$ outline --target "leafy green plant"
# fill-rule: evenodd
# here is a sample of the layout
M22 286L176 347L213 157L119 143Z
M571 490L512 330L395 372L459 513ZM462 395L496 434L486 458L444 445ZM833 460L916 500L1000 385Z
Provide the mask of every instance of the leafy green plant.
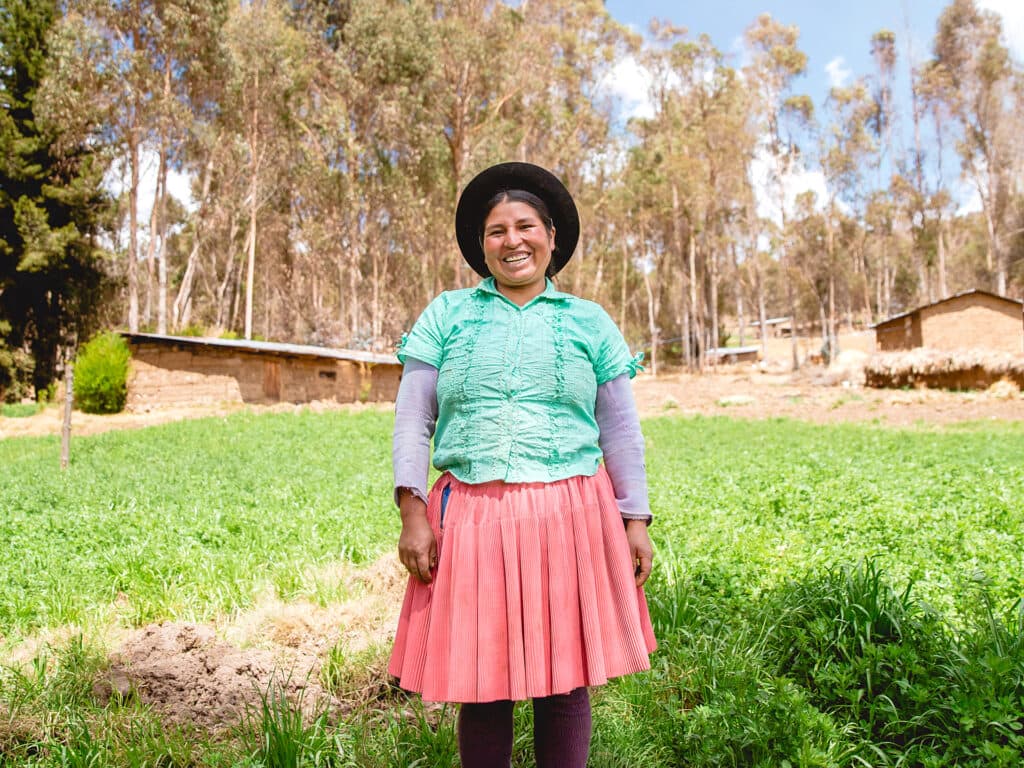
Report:
M125 340L116 332L105 332L99 334L82 346L76 359L74 371L75 400L82 411L96 414L116 413L123 410L127 397L127 379L130 356L130 350Z
M615 680L593 692L595 734L590 763L597 768L700 766L1017 766L1021 752L1024 624L1017 599L1024 586L1016 561L1024 545L1023 431L1003 425L980 424L955 430L897 431L872 427L818 427L794 422L664 418L645 422L656 559L646 593L659 644L649 672ZM0 462L13 482L0 481L0 615L0 634L11 639L76 624L87 639L116 624L131 626L178 616L205 622L251 607L256 596L271 594L329 608L360 593L337 575L339 562L362 563L392 552L399 525L390 502L389 413L251 413L78 438L75 464L64 475L52 472L55 438L0 440ZM384 672L385 646L354 652L342 643L323 653L320 679L337 698L337 711L297 717L297 704L272 693L241 730L221 740L166 729L134 696L100 705L90 691L107 654L78 639L40 653L34 663L0 671L0 743L0 766L212 766L260 768L270 764L372 768L458 765L455 708L427 704L394 688ZM529 705L516 707L515 768L533 767Z

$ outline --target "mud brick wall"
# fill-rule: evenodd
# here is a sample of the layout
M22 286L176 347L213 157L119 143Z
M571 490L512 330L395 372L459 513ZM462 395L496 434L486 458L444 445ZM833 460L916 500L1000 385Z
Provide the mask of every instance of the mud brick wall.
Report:
M1024 354L1024 317L1021 306L983 293L976 293L952 298L935 305L924 307L911 313L876 325L876 347L881 352L905 350L921 347L938 350L962 350L971 348L1010 353L1018 355Z
M910 349L922 346L921 324L919 314L915 313L876 326L876 346L879 351L894 351Z
M983 294L956 298L937 306L923 308L920 312L924 345L930 348L951 350L975 347L1024 355L1024 319L1021 308Z
M143 342L132 344L132 360L128 386L128 409L137 411L157 408L235 402L262 404L281 402L303 403L318 400L334 400L338 402L393 401L397 392L402 367L396 362L392 364L368 363L325 357L279 354L170 343Z

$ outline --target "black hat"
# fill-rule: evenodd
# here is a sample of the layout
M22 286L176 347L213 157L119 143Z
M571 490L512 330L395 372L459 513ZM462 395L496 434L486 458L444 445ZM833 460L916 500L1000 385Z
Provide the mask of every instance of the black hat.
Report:
M456 234L460 249L467 263L481 276L487 277L491 274L486 265L480 239L480 232L484 217L484 206L502 190L522 190L536 195L547 205L555 228L555 246L552 256L550 269L553 274L561 270L571 257L578 241L580 228L579 215L572 197L564 185L549 171L533 164L518 162L509 162L491 166L480 173L467 184L460 197L456 212Z

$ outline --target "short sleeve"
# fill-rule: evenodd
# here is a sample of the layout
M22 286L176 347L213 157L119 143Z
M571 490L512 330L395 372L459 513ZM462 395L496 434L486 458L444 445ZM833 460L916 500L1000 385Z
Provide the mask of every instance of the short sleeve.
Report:
M595 345L595 356L593 361L597 384L601 385L623 374L628 374L632 380L642 368L643 352L639 353L635 356L631 355L622 333L608 314L603 309L599 309L595 317L598 333Z
M409 333L403 335L397 351L397 358L404 364L407 358L414 358L437 368L441 365L447 325L446 319L448 302L443 292L433 300L424 310Z

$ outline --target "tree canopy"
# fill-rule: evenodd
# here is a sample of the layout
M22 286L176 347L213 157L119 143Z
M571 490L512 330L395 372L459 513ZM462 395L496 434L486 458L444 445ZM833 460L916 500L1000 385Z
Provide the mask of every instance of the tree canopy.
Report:
M816 107L799 85L807 63L798 28L766 15L750 20L742 69L701 34L657 23L646 42L616 23L598 0L437 0L306 0L229 3L224 0L15 0L2 10L3 155L0 314L8 358L19 350L38 359L37 386L53 374L53 357L40 339L58 340L70 317L85 317L101 276L112 286L109 319L133 330L222 333L358 348L390 349L433 295L477 279L459 257L451 225L458 190L491 162L518 158L550 167L571 187L582 213L583 233L576 256L559 278L564 287L604 303L636 346L673 352L693 366L753 321L788 314L834 349L839 325L863 326L917 305L975 286L1013 295L1024 291L1023 71L1006 48L998 17L969 0L953 0L940 18L930 55L911 62L899 35L883 29L864 42L876 66ZM649 112L628 119L607 84L619 66L632 61L649 75ZM913 72L910 104L897 99L892 86L899 66ZM191 200L179 202L169 193L174 178L190 180ZM109 221L102 189L124 189ZM966 187L976 192L977 208L957 208ZM820 178L819 188L798 195L800 178Z
M103 252L98 239L109 204L100 184L104 169L102 154L85 145L65 142L60 131L39 112L39 92L50 62L49 35L58 17L58 4L52 0L11 0L0 8L0 121L0 306L0 392L12 397L44 389L54 378L59 348L72 342L92 314L104 273Z

